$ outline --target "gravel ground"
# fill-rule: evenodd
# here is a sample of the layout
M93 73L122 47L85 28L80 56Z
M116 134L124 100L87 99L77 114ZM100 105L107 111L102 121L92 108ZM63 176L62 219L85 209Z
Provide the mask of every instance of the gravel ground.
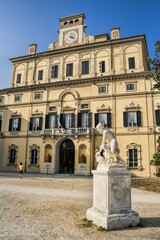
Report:
M160 194L156 193L143 191L138 189L132 189L132 209L139 212L141 220L140 225L134 228L129 228L121 230L107 231L98 231L98 227L94 225L86 228L84 219L88 208L92 207L92 186L93 182L91 177L79 177L62 175L52 176L33 175L25 174L23 179L19 179L16 174L0 173L0 240L31 240L52 240L57 239L62 240L82 240L80 239L87 240L119 240L142 240L153 239L160 240Z

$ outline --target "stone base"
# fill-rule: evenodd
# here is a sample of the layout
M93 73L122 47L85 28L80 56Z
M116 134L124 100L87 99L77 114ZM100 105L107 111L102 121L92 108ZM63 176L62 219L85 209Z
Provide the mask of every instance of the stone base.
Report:
M121 214L108 214L104 212L99 211L99 210L92 207L87 210L86 217L89 220L94 221L92 222L98 226L101 226L107 230L121 229L129 227L133 227L137 226L140 220L139 219L138 213L135 211L131 211Z

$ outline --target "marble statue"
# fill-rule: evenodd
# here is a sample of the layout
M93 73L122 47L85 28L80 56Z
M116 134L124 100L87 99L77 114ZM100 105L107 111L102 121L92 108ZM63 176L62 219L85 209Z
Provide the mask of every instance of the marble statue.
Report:
M102 142L100 146L100 150L96 153L96 160L98 163L98 167L101 166L116 165L120 165L124 166L124 162L119 155L120 150L119 152L118 144L116 140L116 138L113 132L108 129L107 125L102 123L98 123L98 124L96 127L97 131L102 134Z

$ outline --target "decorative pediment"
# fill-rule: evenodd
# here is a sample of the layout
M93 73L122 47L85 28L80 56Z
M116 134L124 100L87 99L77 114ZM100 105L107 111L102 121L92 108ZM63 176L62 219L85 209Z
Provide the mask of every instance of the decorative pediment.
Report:
M132 102L130 104L125 106L125 109L128 110L128 109L131 110L136 110L140 109L140 108L139 104L136 104Z
M72 107L71 107L67 105L67 106L62 107L61 110L62 111L74 111L76 109Z
M21 115L22 114L16 111L12 113L11 116L12 117L20 117Z
M107 112L111 111L111 110L110 106L105 106L107 105L103 104L101 106L96 108L97 112L100 111L107 111Z
M37 109L31 113L33 114L31 115L43 115L42 111L40 111Z

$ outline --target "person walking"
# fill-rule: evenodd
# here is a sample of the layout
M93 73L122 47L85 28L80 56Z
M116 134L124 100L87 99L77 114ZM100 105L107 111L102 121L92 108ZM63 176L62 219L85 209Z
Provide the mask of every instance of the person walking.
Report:
M23 163L21 161L18 167L19 174L19 178L22 179L23 171Z

